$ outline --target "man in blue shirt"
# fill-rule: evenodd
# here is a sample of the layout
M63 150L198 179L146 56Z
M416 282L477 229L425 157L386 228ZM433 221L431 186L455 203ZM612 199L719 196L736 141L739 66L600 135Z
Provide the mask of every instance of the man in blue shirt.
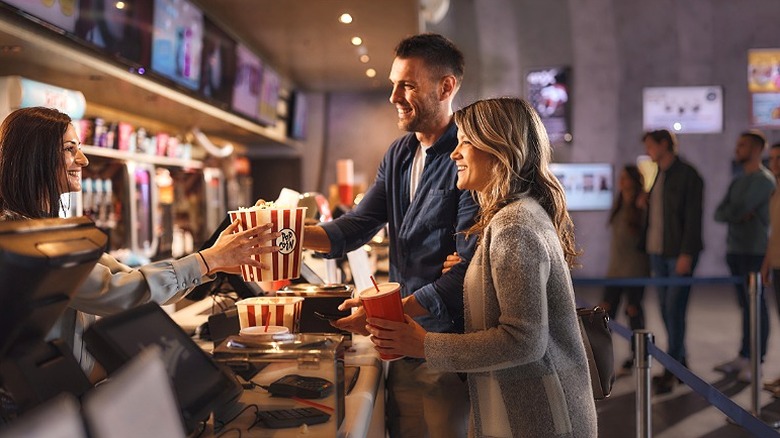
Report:
M397 46L390 76L393 88L389 101L396 106L399 128L409 133L395 141L384 156L373 184L356 208L332 222L306 228L304 246L325 253L329 257L338 257L365 244L388 223L390 243L390 280L401 282L404 310L427 330L437 332L463 332L463 278L476 243L475 238L465 239L462 233L473 224L478 207L471 193L456 189L457 169L448 157L457 144L456 128L452 120L452 101L461 83L464 67L463 54L450 41L440 35L423 34L407 38ZM469 404L466 386L457 375L429 369L424 361L416 359L403 359L390 363L388 374L387 424L391 437L457 437L466 435ZM359 309L353 314L334 323L340 328L367 335L364 311ZM463 261L442 275L442 265L447 255L458 252Z

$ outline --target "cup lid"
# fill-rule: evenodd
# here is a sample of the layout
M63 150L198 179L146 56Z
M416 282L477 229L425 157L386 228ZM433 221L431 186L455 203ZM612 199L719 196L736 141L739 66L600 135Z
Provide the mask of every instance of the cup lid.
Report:
M394 292L397 290L400 290L400 284L396 282L389 282L387 283L380 283L377 285L379 290L373 286L362 291L359 295L360 299L373 299L382 297Z

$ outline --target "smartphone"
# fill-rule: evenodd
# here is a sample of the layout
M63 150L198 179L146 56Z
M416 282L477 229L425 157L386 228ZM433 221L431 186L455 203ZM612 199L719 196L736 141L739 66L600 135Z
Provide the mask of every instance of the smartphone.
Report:
M323 313L318 311L314 311L313 314L317 317L324 320L330 321L334 321L340 319L344 317L343 315L333 314Z

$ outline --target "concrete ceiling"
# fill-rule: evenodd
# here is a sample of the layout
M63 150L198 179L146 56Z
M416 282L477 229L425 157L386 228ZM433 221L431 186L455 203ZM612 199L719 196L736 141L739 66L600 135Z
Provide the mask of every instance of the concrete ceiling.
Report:
M212 17L231 31L234 35L256 51L296 86L309 91L362 91L376 89L386 85L395 45L403 38L419 31L419 0L196 0L198 4ZM345 11L353 16L352 24L341 24L337 18ZM349 42L354 35L363 39L363 46L355 47ZM365 76L368 68L376 69L376 75L373 79ZM358 59L363 52L371 58L367 64Z

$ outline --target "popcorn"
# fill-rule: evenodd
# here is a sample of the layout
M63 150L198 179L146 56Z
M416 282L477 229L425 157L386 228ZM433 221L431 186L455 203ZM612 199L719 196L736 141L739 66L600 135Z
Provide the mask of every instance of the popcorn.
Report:
M282 208L271 202L267 202L263 205L240 209L228 212L232 221L240 219L239 232L254 227L260 224L272 223L272 231L281 233L274 243L280 250L275 253L258 254L251 257L271 267L270 269L261 269L248 265L241 265L242 278L246 281L273 281L298 278L300 275L302 251L301 243L303 238L305 212L307 207L293 208Z

